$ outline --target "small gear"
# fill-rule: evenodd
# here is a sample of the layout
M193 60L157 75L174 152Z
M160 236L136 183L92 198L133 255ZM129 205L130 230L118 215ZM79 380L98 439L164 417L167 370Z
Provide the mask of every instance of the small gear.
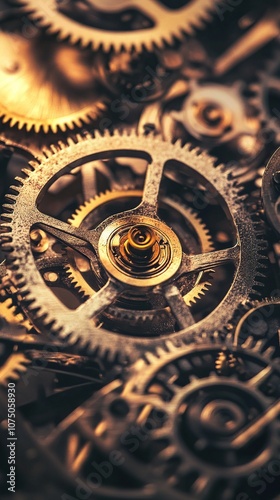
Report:
M248 480L253 475L257 478L259 473L273 462L279 471L280 444L279 440L280 398L279 386L280 378L279 364L271 360L268 352L260 353L258 347L250 349L248 345L233 347L230 342L223 344L216 337L210 342L200 336L192 346L175 348L171 343L163 350L159 350L156 355L147 354L147 360L140 359L121 383L113 382L86 404L80 428L86 437L106 454L112 449L118 451L123 458L123 467L129 474L133 472L140 481L146 478L158 489L158 498L163 490L168 498L184 498L187 493L193 498L225 500L252 493L252 486ZM228 371L216 370L216 361L222 352L236 361ZM280 484L276 480L267 485L265 498L273 500Z
M98 196L82 205L75 213L68 222L75 227L88 227L90 230L92 219L97 226L99 210L104 218L105 206L107 206L107 215L110 215L110 205L114 211L117 203L119 207L122 201L124 205L123 209L127 208L135 202L140 203L142 195L142 191L130 190L124 190L120 191L107 192ZM127 329L133 330L137 324L143 325L144 320L146 333L152 329L152 331L162 331L162 326L159 324L165 316L165 322L167 321L168 313L164 308L160 309L148 310L148 308L143 309L139 306L139 310L128 308L121 308L121 304L109 307L108 312L108 316L113 318L115 329L118 322L122 329L127 322ZM193 252L197 251L208 252L214 250L212 239L205 225L193 210L183 205L180 199L166 197L161 202L161 206L168 210L176 209L176 215L183 215L185 221L196 234L198 241L198 248L192 241L192 236L190 233L187 244L188 251ZM99 287L96 290L96 283L92 285L84 276L89 270L89 265L87 265L87 260L72 250L68 250L69 263L66 267L66 271L77 292L81 293L84 298L88 298L97 292ZM208 272L206 278L201 272L199 276L193 284L193 288L186 292L183 297L185 302L189 307L202 297L211 285Z
M259 73L257 82L253 83L250 88L252 93L250 100L251 105L254 107L262 126L274 133L274 138L278 145L280 141L280 116L279 109L280 83L280 66L279 61L280 49L278 48L274 56L273 60L271 60L267 66L266 70Z
M35 0L18 0L17 2L36 24L46 29L48 33L56 34L62 40L67 39L73 44L79 43L85 47L90 46L94 49L102 48L105 52L111 50L119 51L123 49L141 51L145 48L152 51L155 47L163 47L167 44L172 44L176 38L182 38L185 32L192 35L194 28L201 28L209 20L220 0L187 0L184 5L177 9L172 6L172 1L169 6L159 1L119 0L115 2L95 0L75 2L70 1L58 2L54 0L41 1Z
M239 320L235 320L234 333L234 340L236 344L241 344L250 339L255 343L259 342L263 343L265 349L270 348L274 357L279 357L280 353L280 298L278 293L278 296L272 297L244 305L242 309L242 314Z
M105 108L105 104L93 88L92 76L85 75L85 80L89 78L88 87L83 89L80 81L78 86L66 75L61 61L71 60L78 74L86 73L87 68L84 62L79 60L79 53L77 48L69 47L65 44L58 45L51 41L44 40L41 35L31 38L27 38L20 34L4 31L0 32L0 45L3 56L1 60L0 71L1 80L0 91L0 113L3 123L21 130L25 128L27 131L44 132L44 133L71 130L77 127L82 127L98 117Z
M144 109L139 124L139 130L144 131L151 128L167 137L181 138L185 140L191 140L209 150L215 151L215 155L221 156L221 146L227 146L227 151L222 155L228 158L228 147L232 159L236 158L236 162L244 158L247 169L249 164L259 159L263 149L263 142L259 138L259 122L251 116L244 100L244 86L239 80L230 86L218 83L208 82L201 82L197 80L178 79L170 87L164 98L159 102L154 103ZM220 148L217 155L218 147Z
M214 160L204 152L193 149L188 145L172 144L151 136L140 136L132 132L101 136L96 132L94 139L90 136L69 141L68 146L61 144L50 151L45 151L46 160L31 163L29 169L24 170L24 179L17 179L8 196L3 217L4 231L2 235L3 246L13 278L14 284L25 301L32 318L43 329L52 331L73 344L78 343L80 348L86 348L91 352L133 358L141 351L161 345L166 337L162 336L145 337L145 330L136 336L102 327L105 311L128 295L132 300L144 291L169 306L176 323L176 330L169 333L175 339L189 339L200 331L212 331L220 325L226 324L241 301L256 293L262 273L265 246L257 217L254 223L244 205L237 186L230 179L230 171L223 166L214 166ZM50 180L73 170L73 164L76 170L87 162L115 157L125 159L138 158L146 162L142 178L144 185L141 203L134 208L113 214L91 229L76 227L42 211L37 203ZM30 230L41 229L90 260L93 264L97 262L103 284L97 293L80 305L70 308L57 297L46 285L36 264L30 243ZM158 207L164 191L176 193L185 186L195 206L204 184L208 198L205 207L211 207L211 200L221 205L221 216L225 218L227 228L231 228L230 246L219 250L196 254L185 253L179 234L158 216ZM227 292L209 313L197 323L182 297L185 284L193 283L193 277L217 267L228 265L232 268L231 283Z

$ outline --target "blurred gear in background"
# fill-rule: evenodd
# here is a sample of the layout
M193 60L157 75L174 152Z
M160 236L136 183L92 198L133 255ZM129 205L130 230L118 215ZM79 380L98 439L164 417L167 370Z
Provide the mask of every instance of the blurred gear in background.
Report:
M0 5L0 195L1 203L0 246L0 440L4 445L0 460L0 498L8 499L7 388L13 386L16 393L16 500L256 500L279 500L280 482L280 362L280 153L279 144L280 91L279 60L280 1L198 0L105 0L1 0Z

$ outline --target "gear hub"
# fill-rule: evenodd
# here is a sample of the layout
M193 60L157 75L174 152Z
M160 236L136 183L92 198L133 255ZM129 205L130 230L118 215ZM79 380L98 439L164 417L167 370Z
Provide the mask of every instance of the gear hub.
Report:
M139 287L148 287L158 285L173 277L181 265L182 255L182 249L180 241L173 231L163 222L144 216L133 216L116 220L108 226L101 235L99 243L99 253L101 261L107 272L115 278L132 286Z

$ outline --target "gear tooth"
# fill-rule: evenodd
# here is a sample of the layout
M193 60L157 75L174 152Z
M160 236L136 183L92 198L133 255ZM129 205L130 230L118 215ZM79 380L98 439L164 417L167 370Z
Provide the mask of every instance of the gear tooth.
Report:
M241 346L243 349L252 349L252 348L254 344L254 338L249 336L244 342Z
M38 168L38 167L40 164L41 163L37 160L33 160L29 161L29 166L31 171L33 171Z
M265 344L265 341L263 340L258 340L252 348L252 350L256 351L257 352L261 352Z
M262 352L263 357L269 361L271 361L272 358L275 352L275 348L273 347L268 347L267 349Z
M168 351L172 353L173 352L177 352L178 348L176 347L172 341L167 340L165 343L168 350Z
M156 355L154 353L150 352L146 352L145 354L145 358L148 364L152 364L156 363L156 362L158 359Z

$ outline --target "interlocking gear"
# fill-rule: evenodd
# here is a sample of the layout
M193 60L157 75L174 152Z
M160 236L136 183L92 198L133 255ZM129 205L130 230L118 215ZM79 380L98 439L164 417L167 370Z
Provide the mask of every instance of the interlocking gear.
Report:
M123 331L115 332L107 328L104 311L128 297L132 301L144 292L157 307L168 306L175 323L175 329L168 330L174 339L182 338L189 339L200 331L211 331L228 322L232 312L245 297L249 297L258 285L264 245L257 222L253 222L250 215L242 204L238 189L230 179L230 173L223 166L214 167L213 159L205 153L178 144L172 145L157 138L139 136L133 133L80 138L78 142L70 141L68 146L61 145L46 153L46 159L41 162L33 162L30 168L24 170L25 179L18 179L5 204L3 245L13 277L13 282L25 300L32 319L44 329L55 331L60 338L87 348L90 352L109 353L114 356L118 352L127 357L135 357L139 351L161 345L166 337L148 337L144 329L135 335L125 335ZM89 161L123 158L128 165L131 158L142 159L142 181L144 185L141 203L135 207L111 215L89 229L85 227L76 227L42 211L38 203L51 180L78 168ZM88 259L99 284L98 292L81 305L67 306L45 284L30 244L30 234L35 228L40 229ZM218 204L231 234L227 248L199 254L188 253L187 246L175 226L171 228L158 214L163 192L179 192L183 187L194 206L203 201L204 207ZM228 264L232 270L231 283L226 294L209 314L201 317L198 323L183 298L186 286L193 287L193 277ZM129 242L130 229L140 227L151 232L155 241L153 251L157 245L157 261L153 262L149 248L135 252ZM127 261L123 261L122 241L125 245ZM137 266L141 266L143 277L137 274Z
M93 0L76 2L65 1L59 3L54 0L41 1L33 0L18 0L18 4L22 6L36 24L46 29L48 33L57 35L59 39L67 39L73 44L80 43L83 47L90 46L95 49L101 48L106 51L113 49L118 52L123 49L142 51L144 47L149 50L174 43L175 39L183 38L184 33L193 34L195 28L201 28L211 17L211 13L220 2L220 0L196 0L186 1L184 6L174 10L171 1L169 7L159 1L119 0L114 2L108 1Z
M113 382L87 403L81 428L88 439L107 454L112 449L119 452L123 459L123 468L143 481L148 477L159 491L165 491L168 498L184 498L184 494L190 494L191 498L213 498L222 500L252 493L253 478L258 478L262 471L275 464L275 469L279 470L280 445L279 441L280 397L279 389L280 373L279 364L271 361L268 351L261 354L257 348L249 350L248 346L233 347L230 343L222 344L215 340L210 343L198 337L194 346L176 348L169 343L169 352L160 350L153 356L147 352L147 361L139 360L124 383ZM278 490L277 479L267 484L266 497L272 499ZM228 359L227 367L221 371L217 363L222 354Z

